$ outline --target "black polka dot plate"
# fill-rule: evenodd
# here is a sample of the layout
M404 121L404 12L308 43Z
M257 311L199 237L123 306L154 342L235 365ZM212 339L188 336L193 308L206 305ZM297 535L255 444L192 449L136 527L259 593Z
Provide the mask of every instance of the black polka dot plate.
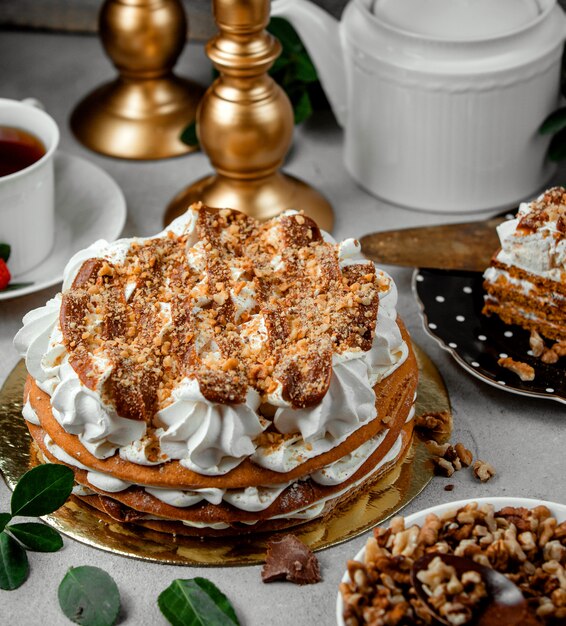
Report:
M506 325L496 316L487 317L482 315L483 299L482 274L475 272L462 272L426 269L417 269L413 275L412 287L421 309L425 329L444 349L448 351L463 368L476 377L487 383L512 393L548 399L566 403L566 369L562 363L547 365L531 354L529 343L529 332L517 326ZM497 364L498 359L507 356L530 365L535 369L535 378L531 381L522 381L515 373Z

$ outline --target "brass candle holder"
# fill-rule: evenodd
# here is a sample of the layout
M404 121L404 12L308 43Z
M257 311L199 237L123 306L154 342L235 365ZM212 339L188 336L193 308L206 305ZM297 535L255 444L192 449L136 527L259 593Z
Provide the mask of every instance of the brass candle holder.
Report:
M323 196L305 182L279 171L291 144L294 125L292 108L286 94L267 73L281 51L281 44L264 29L269 22L270 0L213 0L214 16L220 32L207 43L206 51L220 75L206 92L197 111L197 131L201 147L217 172L196 182L178 194L169 205L164 220L166 224L185 211L191 203L200 200L209 206L235 208L259 219L268 219L287 209L301 209L327 231L333 226L332 208Z
M103 46L120 74L116 79L98 88L81 101L72 114L70 122L73 131L79 141L92 150L109 156L132 159L161 159L188 153L196 149L181 142L180 135L183 129L194 120L198 103L205 89L194 82L176 76L172 69L186 42L187 20L180 0L106 0L101 9L99 17L99 31Z

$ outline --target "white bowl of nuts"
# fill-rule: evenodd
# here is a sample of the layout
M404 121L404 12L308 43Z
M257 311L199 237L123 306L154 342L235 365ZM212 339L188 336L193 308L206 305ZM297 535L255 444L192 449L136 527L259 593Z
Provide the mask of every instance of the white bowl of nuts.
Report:
M376 528L373 535L348 565L341 582L337 600L337 622L339 626L361 626L365 624L395 623L420 625L426 623L419 616L420 609L410 582L412 562L427 552L443 552L471 558L504 574L512 572L512 579L522 590L531 608L544 625L566 624L566 505L528 498L488 497L444 503L405 517L394 517L387 526Z

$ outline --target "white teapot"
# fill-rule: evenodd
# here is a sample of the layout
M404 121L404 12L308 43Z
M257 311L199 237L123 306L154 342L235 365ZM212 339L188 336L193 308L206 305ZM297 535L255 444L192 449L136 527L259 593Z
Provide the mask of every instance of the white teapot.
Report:
M566 18L555 0L350 0L340 23L308 0L273 0L271 14L287 18L297 30L315 64L337 120L345 128L345 165L353 177L371 193L388 201L416 209L444 212L462 212L492 209L510 205L537 192L553 174L555 168L545 158L550 137L537 134L543 119L558 106L561 52L566 34Z

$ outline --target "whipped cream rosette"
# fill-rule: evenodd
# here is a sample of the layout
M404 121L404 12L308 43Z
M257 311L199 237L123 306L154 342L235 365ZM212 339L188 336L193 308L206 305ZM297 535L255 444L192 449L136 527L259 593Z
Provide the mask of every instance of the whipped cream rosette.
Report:
M236 533L282 528L326 514L391 467L402 455L410 441L418 372L408 337L396 311L397 291L391 278L364 258L355 239L337 243L301 213L289 212L262 224L236 211L193 206L156 237L100 241L74 255L66 267L62 293L25 316L14 345L25 358L29 374L23 414L44 460L72 466L78 483L74 494L114 519L144 524L162 530L192 534Z

